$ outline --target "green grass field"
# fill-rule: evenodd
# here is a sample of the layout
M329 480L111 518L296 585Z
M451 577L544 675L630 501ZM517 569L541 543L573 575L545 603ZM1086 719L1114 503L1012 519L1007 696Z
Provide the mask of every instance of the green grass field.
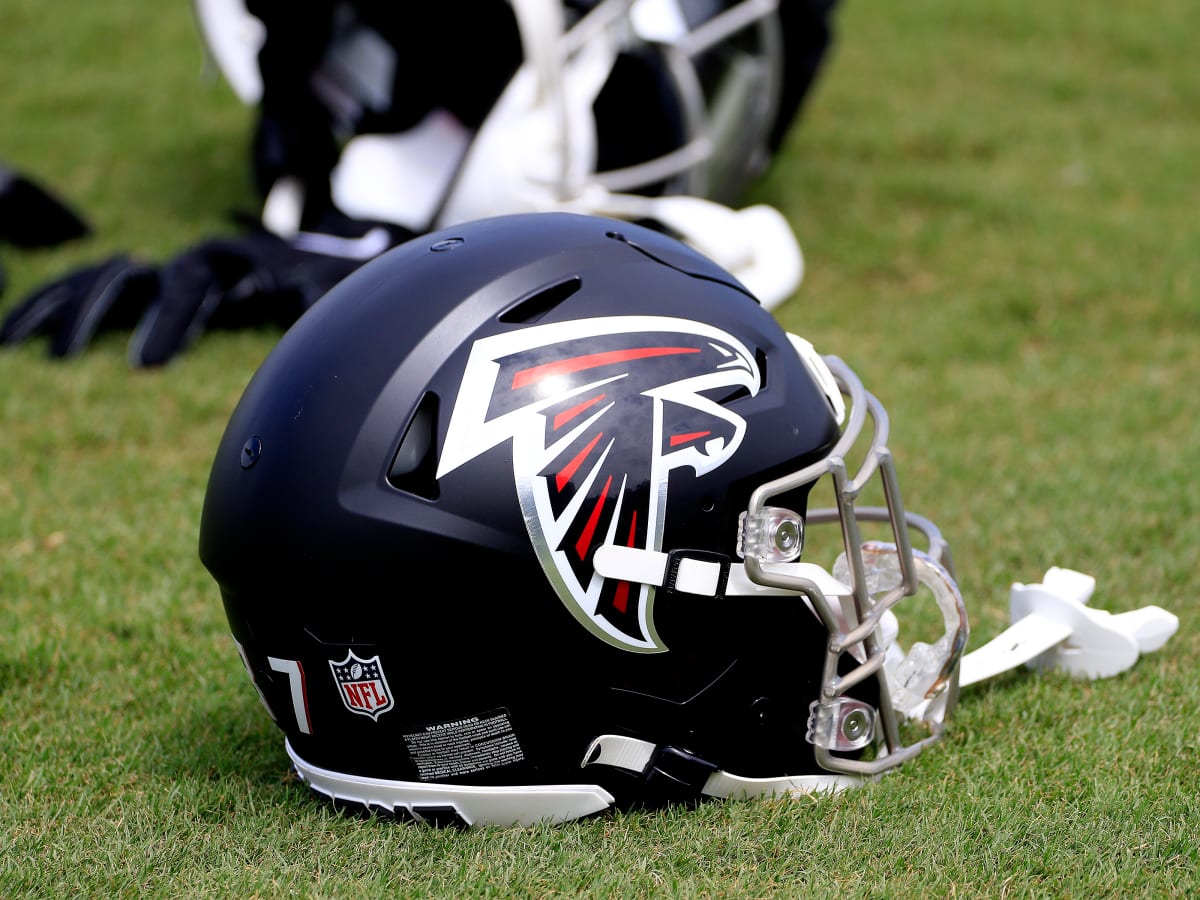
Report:
M1192 0L978 4L921 0L894 4L843 3L829 69L768 178L746 199L774 203L792 220L807 255L806 283L776 314L787 327L852 364L887 407L906 505L935 519L949 539L972 620L971 650L1006 628L1011 582L1037 582L1052 564L1096 576L1095 606L1117 613L1153 602L1180 616L1179 633L1119 677L1091 682L1021 671L966 689L944 743L873 786L836 797L710 804L694 811L619 815L557 827L460 833L337 816L289 777L281 738L261 708L234 652L216 588L197 558L197 529L212 453L242 388L280 335L266 330L211 334L166 370L133 372L124 362L125 334L111 334L74 362L50 362L42 341L0 353L0 897L791 896L1195 896L1200 890L1200 281L1200 6ZM6 0L0 6L0 158L66 195L93 221L93 237L55 250L0 250L10 281L0 312L46 279L121 249L158 260L229 227L229 210L253 208L247 150L250 115L206 67L188 3Z

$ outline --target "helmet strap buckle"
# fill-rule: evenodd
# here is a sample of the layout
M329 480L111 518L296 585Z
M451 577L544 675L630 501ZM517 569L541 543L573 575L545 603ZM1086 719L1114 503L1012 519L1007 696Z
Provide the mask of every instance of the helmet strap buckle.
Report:
M695 549L674 549L667 553L666 566L661 589L668 592L698 593L724 600L729 581L731 562L728 556L720 553ZM713 570L714 563L717 568Z
M703 796L705 787L713 773L718 772L718 767L706 760L677 747L660 744L641 776L645 786L645 799L651 805L696 801Z

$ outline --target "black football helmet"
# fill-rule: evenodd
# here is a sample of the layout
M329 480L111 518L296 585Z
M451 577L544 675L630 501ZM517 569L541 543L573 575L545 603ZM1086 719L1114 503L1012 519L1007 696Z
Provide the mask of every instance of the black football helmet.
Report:
M870 779L906 760L939 735L957 692L956 674L968 627L944 540L930 521L904 512L887 443L887 414L847 365L785 331L738 281L712 261L655 229L590 215L549 211L490 218L420 236L365 264L318 301L282 338L250 382L217 450L203 509L199 555L218 583L238 651L265 705L284 734L291 764L311 789L339 803L434 822L509 824L567 820L607 809L838 789ZM914 593L935 599L938 638L901 650L894 605ZM826 522L841 554L831 571L801 556L809 532ZM855 500L869 484L882 486L883 505L856 509ZM825 485L833 505L808 508L815 485ZM928 552L913 548L910 526L928 536Z

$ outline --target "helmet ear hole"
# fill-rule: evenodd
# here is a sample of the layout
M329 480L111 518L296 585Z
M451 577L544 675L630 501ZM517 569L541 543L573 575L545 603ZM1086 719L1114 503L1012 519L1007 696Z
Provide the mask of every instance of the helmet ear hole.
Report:
M768 357L763 348L759 347L755 349L755 360L760 376L760 387L767 387L768 371Z
M436 457L434 438L437 419L438 397L432 393L425 393L406 429L395 454L387 476L390 484L398 489L435 501L439 495L435 474L436 468Z

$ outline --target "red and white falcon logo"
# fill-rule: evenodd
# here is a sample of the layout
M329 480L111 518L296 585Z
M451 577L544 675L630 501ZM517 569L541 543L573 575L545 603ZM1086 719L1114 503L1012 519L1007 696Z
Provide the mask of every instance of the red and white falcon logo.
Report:
M439 479L502 442L511 440L515 485L532 544L551 584L572 614L594 634L616 647L639 652L665 652L652 618L654 587L604 578L595 573L592 560L596 547L610 543L659 551L668 505L668 476L672 469L689 466L699 478L731 458L743 440L746 422L720 404L735 394L757 394L761 383L752 352L724 330L686 319L649 316L624 316L580 320L532 327L482 339L474 343L452 412L437 472Z

